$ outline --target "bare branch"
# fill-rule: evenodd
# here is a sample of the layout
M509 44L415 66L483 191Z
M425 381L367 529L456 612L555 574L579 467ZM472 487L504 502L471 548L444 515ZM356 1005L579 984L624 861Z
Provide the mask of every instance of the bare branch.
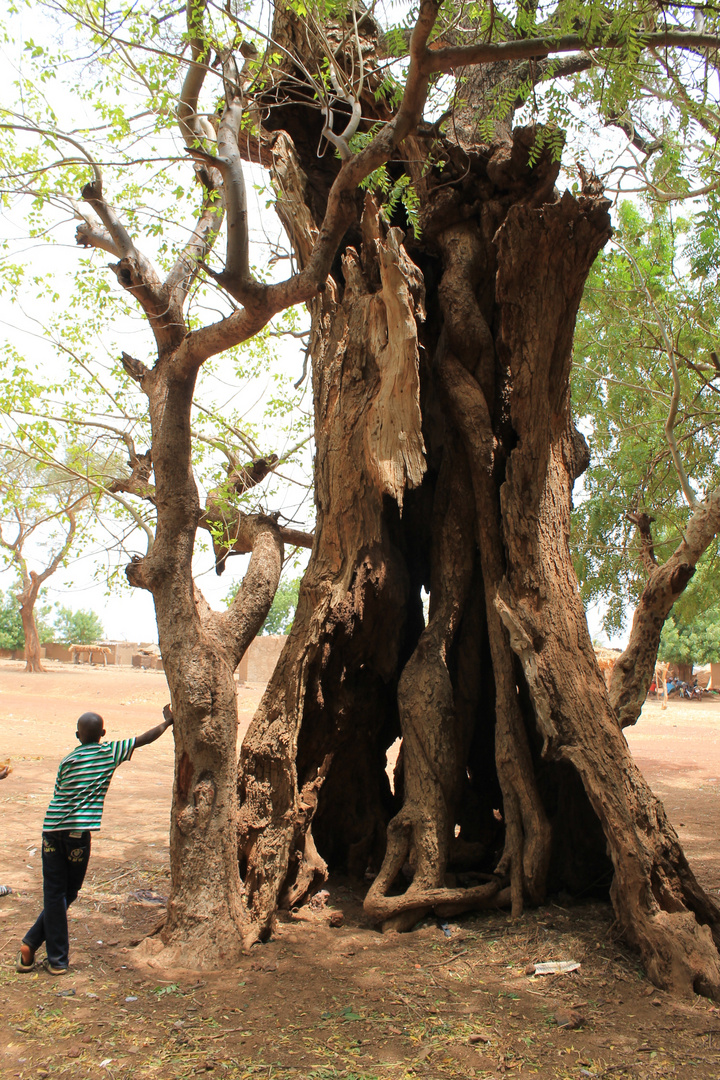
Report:
M114 211L105 200L103 194L102 177L97 177L93 182L84 186L82 190L82 197L96 212L105 226L121 258L137 258L137 252L130 237Z
M245 307L225 319L189 333L175 356L176 370L196 370L210 356L246 340L261 330L276 313L299 303L306 302L323 289L339 243L348 226L356 217L355 193L360 182L389 158L420 121L427 95L429 72L423 64L428 54L427 43L438 14L439 4L433 0L423 0L410 43L410 63L403 98L395 116L360 153L343 162L329 193L325 216L307 265L297 274L283 282L262 287L251 279L246 287L236 288L236 280L218 275L228 292Z
M186 11L188 34L190 39L191 61L187 69L181 90L177 113L180 131L187 147L191 149L197 146L204 146L207 139L214 143L214 133L208 124L203 123L197 112L199 97L208 69L206 61L209 55L209 47L203 39L202 32L203 20L208 0L187 0Z
M110 234L99 222L95 224L86 218L76 228L76 242L78 246L103 250L119 258L121 257L120 251Z
M182 307L203 261L211 250L222 223L225 211L223 200L219 193L222 187L222 174L212 163L196 161L196 174L205 191L201 211L192 235L166 279L165 284L168 291L176 293L176 302ZM207 0L187 0L186 11L191 50L191 61L183 81L177 113L181 134L189 151L201 150L208 151L216 142L215 130L208 120L198 115L198 100L208 69L209 47L203 38L202 29Z
M657 566L651 529L651 525L656 519L644 512L634 511L626 513L626 519L636 526L640 536L641 552L641 557L644 567L651 574Z

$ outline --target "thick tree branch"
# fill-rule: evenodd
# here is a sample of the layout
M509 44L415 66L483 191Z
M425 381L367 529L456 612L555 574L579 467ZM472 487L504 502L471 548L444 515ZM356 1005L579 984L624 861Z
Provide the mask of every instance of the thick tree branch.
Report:
M121 259L121 253L109 232L99 222L95 223L85 218L78 226L76 230L76 244L82 247L103 250Z
M165 280L165 287L169 294L175 294L174 299L177 306L182 307L204 259L206 259L213 246L222 224L225 214L225 209L219 187L205 184L205 196L199 216L190 239L178 257L175 264Z
M202 262L211 250L221 227L225 212L222 194L222 175L212 163L197 163L196 175L204 190L203 206L191 237L165 280L165 286L169 293L175 293L175 302L182 307ZM211 123L198 115L198 101L208 68L209 47L203 37L203 21L207 0L188 0L186 11L191 50L191 62L186 71L177 111L179 128L188 150L208 150L216 141L215 131Z
M618 38L610 37L604 40L589 41L578 35L527 39L494 44L480 43L474 45L445 47L429 51L423 58L422 71L427 75L438 73L450 74L457 68L478 64L515 60L544 59L552 55L589 50L615 49L627 44ZM681 48L695 51L716 50L720 47L720 39L717 35L678 30L669 30L639 35L640 48Z
M423 0L410 43L410 63L403 98L395 116L362 151L343 163L329 193L325 216L306 266L297 274L283 282L261 287L251 280L246 288L236 287L236 281L223 280L226 290L245 307L226 319L193 332L186 338L176 356L176 368L188 372L198 369L207 358L253 336L279 311L309 300L323 289L339 244L348 226L356 217L355 195L360 181L386 162L420 121L427 95L429 72L424 70L423 63L427 53L427 42L437 17L439 6L434 0Z
M191 61L186 70L177 109L177 114L180 131L186 145L190 149L203 144L208 137L214 142L214 132L211 132L209 123L203 123L197 112L200 93L202 89L208 68L207 61L210 54L209 46L203 39L203 20L208 0L187 0L186 9L187 26L191 53Z
M692 514L681 543L665 564L654 569L644 589L635 612L628 646L617 661L612 673L609 690L610 700L622 727L634 724L639 716L653 677L662 627L675 601L684 590L694 573L697 562L720 530L720 489L716 489Z
M274 520L258 515L251 519L245 518L245 537L251 556L250 562L241 585L227 611L216 616L215 625L227 643L237 665L265 621L279 583L283 560L283 544L279 529Z
M181 307L171 301L167 288L162 284L156 271L148 259L137 251L132 240L115 212L104 199L101 176L96 176L95 180L82 189L82 197L98 214L120 258L119 263L110 265L121 285L136 298L148 318L159 348L162 352L170 345L177 345L184 335L185 331ZM106 232L81 225L76 232L76 242L83 246L97 246L109 251Z
M94 181L84 186L82 190L82 197L97 213L110 236L115 247L119 253L121 259L126 258L137 258L138 254L130 237L113 208L104 200L102 178L98 175Z
M249 255L249 241L246 194L242 160L238 145L243 115L242 101L233 84L227 82L229 99L226 105L218 132L218 157L213 157L197 150L193 152L196 157L212 163L222 173L224 197L227 211L227 240L226 263L224 271L213 275L232 296L244 296L259 287L250 272Z

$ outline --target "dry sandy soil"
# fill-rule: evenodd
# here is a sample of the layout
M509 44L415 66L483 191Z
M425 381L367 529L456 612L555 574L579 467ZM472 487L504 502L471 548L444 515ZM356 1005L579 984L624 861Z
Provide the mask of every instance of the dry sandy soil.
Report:
M118 770L108 795L102 831L95 836L87 882L71 913L71 972L57 980L42 972L19 976L13 970L19 940L41 906L40 830L59 759L74 746L74 720L89 707L102 713L111 739L137 734L156 723L169 693L162 673L52 665L48 675L26 676L20 664L0 661L0 762L9 761L13 772L0 785L1 818L0 881L13 887L0 901L0 1076L176 1080L197 1075L276 1080L402 1080L478 1077L720 1079L720 1010L706 1000L676 1001L647 983L636 957L614 938L611 909L601 904L570 905L556 900L513 923L505 914L469 916L444 925L429 919L411 934L382 936L364 921L358 882L333 881L326 906L286 917L269 944L255 948L234 970L214 973L159 972L138 961L133 945L159 923L168 886L167 826L172 785L172 739L169 733ZM650 703L628 739L643 771L662 798L702 882L717 895L720 884L720 703L672 703L666 712ZM524 973L532 962L570 959L580 962L579 972L542 978ZM241 728L246 726L260 695L259 687L239 688ZM331 910L343 910L346 925L334 930L328 923Z

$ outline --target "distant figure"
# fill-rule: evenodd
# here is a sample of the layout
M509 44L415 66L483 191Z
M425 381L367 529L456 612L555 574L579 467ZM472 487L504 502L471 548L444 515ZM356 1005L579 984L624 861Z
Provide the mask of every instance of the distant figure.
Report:
M42 840L43 892L44 908L22 941L16 964L17 972L28 972L34 969L36 951L44 941L47 955L42 967L52 975L59 976L67 972L69 961L67 908L76 898L84 880L90 853L91 832L100 828L105 796L116 768L131 757L135 749L155 741L174 723L170 705L163 708L164 722L137 737L113 742L100 742L105 733L103 718L94 712L86 712L78 719L76 736L81 745L64 758L59 767L53 795L44 820Z

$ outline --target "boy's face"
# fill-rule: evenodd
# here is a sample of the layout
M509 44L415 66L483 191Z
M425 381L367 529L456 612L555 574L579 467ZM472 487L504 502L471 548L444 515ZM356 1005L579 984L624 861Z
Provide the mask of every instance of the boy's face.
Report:
M78 720L77 724L76 737L83 745L90 743L98 742L105 734L104 722L101 716L95 713L89 712L83 714Z

